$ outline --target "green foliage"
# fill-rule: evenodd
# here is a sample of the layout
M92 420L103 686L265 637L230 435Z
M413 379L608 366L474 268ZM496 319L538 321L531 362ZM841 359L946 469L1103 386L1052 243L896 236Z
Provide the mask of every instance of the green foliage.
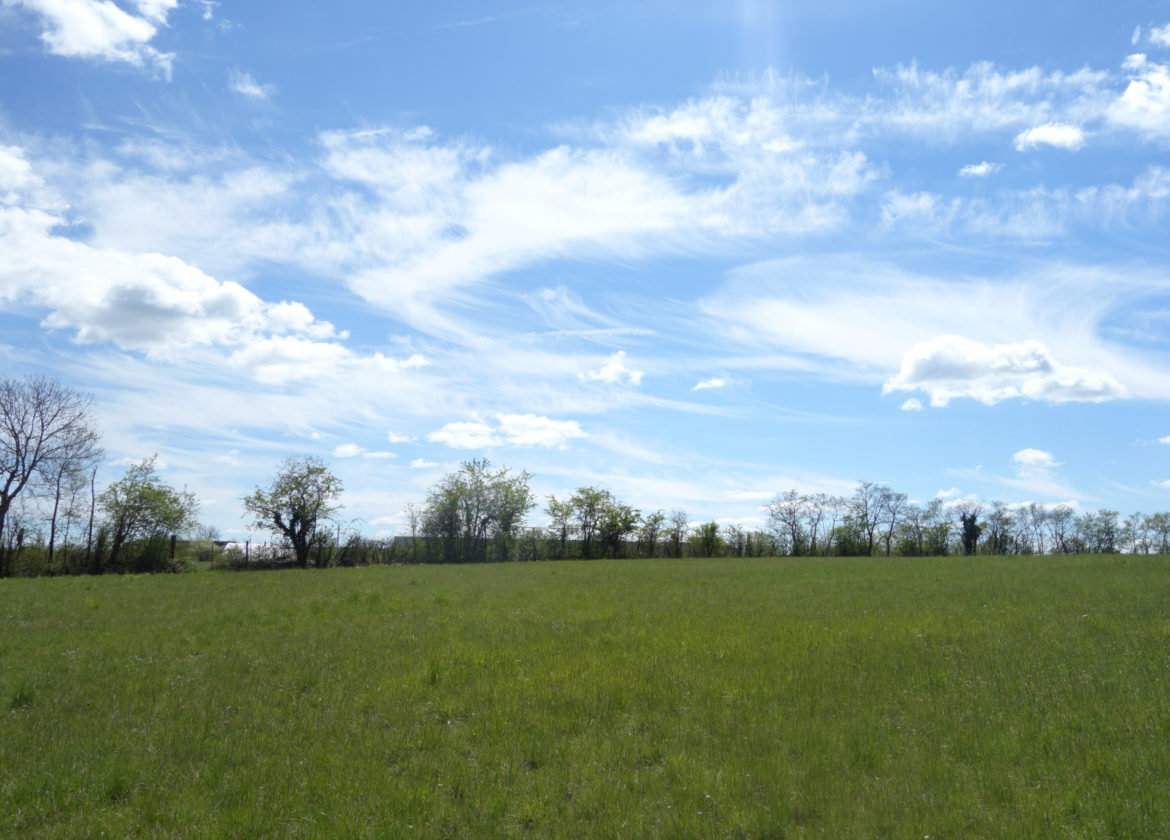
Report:
M320 547L318 527L331 519L341 507L337 501L343 489L341 480L330 472L322 460L314 456L293 456L282 461L276 474L266 489L258 488L243 500L246 513L252 517L255 528L268 531L286 540L293 550L297 565L307 567L314 544ZM319 550L314 553L315 565L328 565L328 556Z
M720 526L715 521L702 523L695 527L691 537L694 555L700 557L714 557L723 555L724 544L720 534Z
M171 538L194 526L199 504L192 493L175 489L162 483L155 471L156 455L129 467L124 477L110 485L98 498L98 506L104 516L103 531L109 542L109 558L103 561L103 550L96 551L96 571L103 571L103 565L114 571L150 572L175 570L171 553Z
M433 559L443 562L483 562L490 559L505 561L513 559L513 548L529 511L536 505L528 486L530 475L524 471L514 475L505 467L493 471L487 458L463 462L459 471L448 475L430 490L422 517L422 532L427 541L428 550L435 549Z
M5 627L0 674L0 768L0 829L2 837L475 837L1164 837L1170 835L1170 708L1165 699L1165 653L1170 637L1170 585L1164 557L1112 555L1096 557L953 558L890 563L865 559L663 560L515 565L381 567L255 574L68 578L0 581Z

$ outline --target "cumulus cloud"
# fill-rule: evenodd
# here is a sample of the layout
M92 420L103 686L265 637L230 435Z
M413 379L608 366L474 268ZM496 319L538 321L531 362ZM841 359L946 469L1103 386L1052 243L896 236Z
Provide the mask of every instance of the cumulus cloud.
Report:
M498 416L499 430L509 445L518 446L533 446L547 448L564 448L570 439L588 437L576 421L560 421L532 414L503 414Z
M999 171L1003 168L1002 164L983 161L981 163L964 165L958 172L958 175L962 177L986 177Z
M1035 473L1049 470L1060 465L1051 454L1045 451L1033 448L1027 448L1016 452L1013 456L1013 460L1022 473Z
M698 382L691 390L696 391L708 389L719 389L725 387L727 383L725 379L721 378L712 378Z
M428 440L444 444L453 448L475 449L506 444L521 447L565 448L569 440L588 437L577 422L558 420L533 414L501 414L496 416L497 426L478 420L467 422L452 422L426 436Z
M475 421L471 422L451 422L446 424L440 429L426 435L428 441L443 444L451 448L466 449L480 449L500 445L501 441L496 432L491 426L482 422Z
M149 45L157 32L156 24L165 25L168 13L179 4L176 0L140 0L135 4L140 16L133 15L108 0L6 0L6 5L21 6L36 14L45 27L40 37L51 53L62 56L128 63L134 66L153 66L169 75L174 54L160 52Z
M1062 123L1050 122L1020 132L1014 139L1013 144L1018 151L1023 151L1045 145L1072 150L1080 150L1085 144L1085 136L1083 130L1076 126Z
M916 398L909 398L900 407L902 411L913 412L921 411L923 408L921 401Z
M439 466L437 462L428 461L421 457L413 459L410 463L410 469L427 469Z
M262 84L256 81L251 74L237 69L231 69L229 73L229 87L232 91L248 98L259 100L267 100L276 93L276 87L271 84Z
M0 303L16 301L44 308L43 327L69 331L76 343L87 344L105 343L172 362L196 347L228 351L227 365L251 373L258 381L276 384L330 375L344 369L363 369L375 373L395 373L429 364L421 354L402 359L356 354L341 343L349 334L316 317L304 304L296 301L266 301L234 281L221 281L179 258L156 253L99 246L60 235L56 229L68 222L57 199L51 198L21 148L0 145L0 241L6 257L0 264Z
M906 351L900 372L884 384L883 393L920 390L930 395L931 406L944 407L952 399L966 397L990 405L1006 399L1032 399L1053 402L1101 402L1126 396L1126 389L1106 371L1062 365L1054 359L1046 346L1036 340L990 346L956 335L943 335L916 344Z
M412 436L397 433L391 430L387 434L387 440L392 443L406 443L413 442L417 439Z
M1170 48L1170 23L1160 27L1152 27L1149 31L1147 37L1150 42L1159 46Z
M625 381L631 385L640 385L643 375L643 371L628 368L625 363L626 351L617 351L600 369L593 371L588 371L579 377L586 381L597 381L609 384L616 384Z
M1137 54L1127 58L1124 66L1130 73L1128 87L1111 105L1106 113L1108 120L1116 125L1133 129L1149 137L1165 138L1170 136L1170 65L1150 61L1144 54Z
M1170 436L1166 436L1158 438L1158 443L1168 445L1170 445Z

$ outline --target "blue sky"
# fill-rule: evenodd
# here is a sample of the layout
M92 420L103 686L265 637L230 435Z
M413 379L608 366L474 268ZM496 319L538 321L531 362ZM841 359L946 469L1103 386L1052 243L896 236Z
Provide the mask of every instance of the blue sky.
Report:
M693 517L759 525L762 503L789 488L847 493L858 479L883 481L919 500L970 497L1146 512L1170 509L1170 2L966 4L902 2L334 3L160 0L0 0L0 358L5 374L46 373L95 394L111 471L157 451L167 479L200 495L203 518L232 536L245 534L239 500L293 452L322 455L346 482L346 510L368 533L391 533L437 478L472 456L531 472L540 495L596 484L641 508L685 508Z

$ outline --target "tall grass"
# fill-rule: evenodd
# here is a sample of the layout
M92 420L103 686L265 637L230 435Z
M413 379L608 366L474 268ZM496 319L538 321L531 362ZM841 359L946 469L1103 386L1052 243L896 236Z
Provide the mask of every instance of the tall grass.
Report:
M409 567L0 581L0 837L465 837L1170 837L1170 570L1166 558L1113 556L904 560L692 560Z

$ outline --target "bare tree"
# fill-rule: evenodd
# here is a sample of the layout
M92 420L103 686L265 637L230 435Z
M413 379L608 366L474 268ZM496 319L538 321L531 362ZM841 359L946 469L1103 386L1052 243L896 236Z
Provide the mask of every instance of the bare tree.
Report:
M804 541L801 522L806 500L796 489L790 489L774 500L768 507L768 518L771 529L781 543L787 545L788 553L794 556L803 554Z
M670 513L669 517L670 529L669 534L670 538L670 542L673 547L673 556L682 558L684 542L687 536L689 523L689 515L684 511L676 509Z
M881 501L886 487L872 482L863 481L858 484L853 495L849 500L850 506L850 514L853 518L855 527L863 534L866 542L868 556L872 556L876 537L876 532L880 523Z
M404 510L410 530L411 538L411 558L412 562L418 562L417 551L417 543L419 527L422 520L423 512L415 503L412 502L407 504Z
M35 485L54 473L60 465L80 464L98 457L98 437L91 412L92 401L90 397L44 377L0 380L0 577L9 574L8 552L3 547L6 521L13 502L31 483Z
M885 552L888 557L891 553L891 546L894 533L907 502L907 495L883 486L879 489L877 518L885 525L884 541L885 545Z

